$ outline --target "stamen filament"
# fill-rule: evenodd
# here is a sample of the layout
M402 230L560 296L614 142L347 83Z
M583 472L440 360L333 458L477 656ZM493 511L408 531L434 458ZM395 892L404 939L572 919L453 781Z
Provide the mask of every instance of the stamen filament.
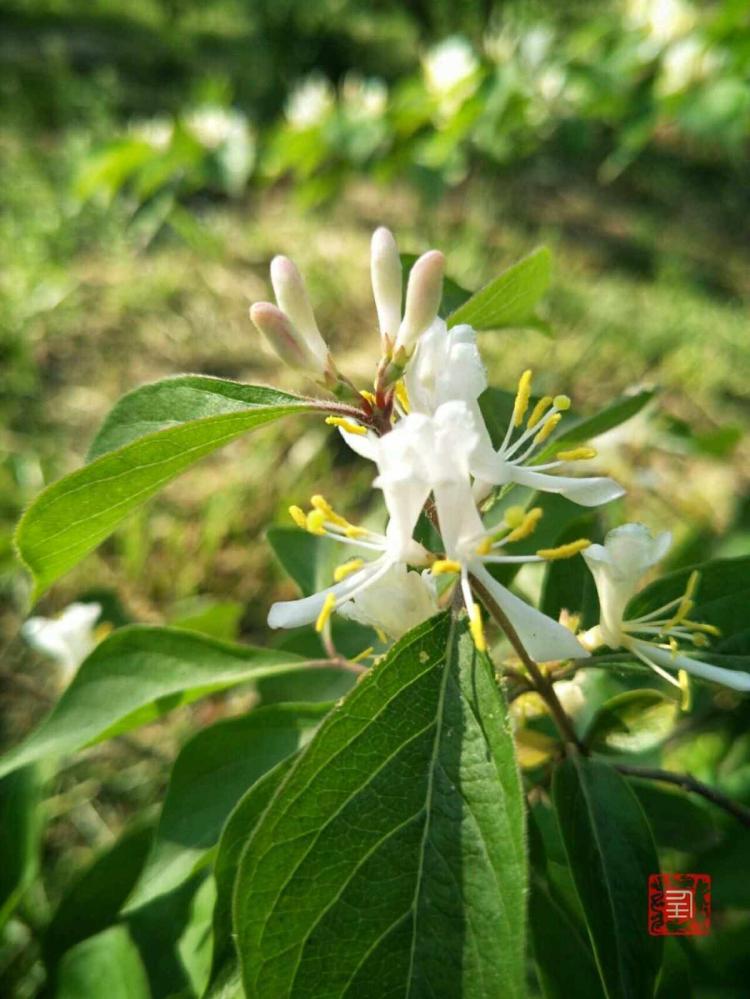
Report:
M539 431L534 438L534 445L537 446L547 440L558 425L562 418L561 413L557 412L551 415L547 418Z
M587 548L591 545L591 540L583 538L553 548L545 549L540 549L536 553L539 557L550 560L565 559L575 555Z

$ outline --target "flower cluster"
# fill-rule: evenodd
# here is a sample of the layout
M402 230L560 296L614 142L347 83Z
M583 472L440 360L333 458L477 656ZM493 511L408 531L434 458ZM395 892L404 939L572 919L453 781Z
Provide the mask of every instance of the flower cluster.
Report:
M488 382L471 325L450 326L439 316L445 258L437 251L426 252L412 266L404 296L401 261L393 234L381 227L372 236L371 277L381 342L381 359L372 391L355 389L337 370L316 321L303 279L292 261L278 256L270 266L276 304L258 303L251 308L252 321L279 355L352 403L327 421L336 426L349 447L376 467L373 485L382 492L389 520L382 534L352 523L319 495L312 497L309 510L294 506L289 513L300 528L353 548L353 555L337 568L331 585L306 598L273 604L268 618L271 628L289 628L313 623L319 632L327 628L333 611L372 626L394 639L434 613L453 596L464 604L477 649L487 648L481 603L511 628L529 656L540 662L585 657L599 645L625 649L672 681L669 671L683 670L742 689L750 689L750 676L715 667L680 654L676 643L686 638L700 645L713 629L689 619L695 579L682 599L636 621L624 621L625 608L643 574L667 551L669 535L653 539L644 526L631 523L610 533L602 547L582 538L558 547L520 554L513 546L532 536L543 513L540 507L505 506L502 520L487 524L482 514L490 499L519 484L539 493L557 493L582 506L598 506L620 497L624 490L611 478L563 474L575 463L596 457L592 447L555 448L556 431L571 403L565 395L532 398L532 372L526 370L520 378L511 417L501 443L493 442L478 402ZM573 557L582 552L600 593L600 625L577 639L573 631L530 606L498 581L492 567ZM427 517L440 534L442 549L430 551L420 540Z

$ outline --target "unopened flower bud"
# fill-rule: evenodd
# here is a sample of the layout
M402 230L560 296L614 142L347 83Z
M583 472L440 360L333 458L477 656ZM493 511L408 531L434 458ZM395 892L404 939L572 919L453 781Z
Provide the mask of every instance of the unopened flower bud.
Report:
M279 308L289 319L292 325L304 339L309 350L317 359L321 370L327 366L328 348L318 328L303 279L299 271L292 261L283 256L277 256L272 260L270 271L272 284Z
M275 305L265 302L253 304L250 310L251 320L280 358L289 366L318 374L322 373L323 369L316 355L312 353L307 342L284 313Z
M419 337L431 324L437 316L441 300L445 258L441 252L433 250L424 254L415 262L410 273L407 287L404 317L397 337L397 347L403 347L410 353L413 349Z
M402 269L396 242L391 232L383 226L374 231L371 243L371 279L380 332L384 340L387 336L392 341L396 339L401 321Z

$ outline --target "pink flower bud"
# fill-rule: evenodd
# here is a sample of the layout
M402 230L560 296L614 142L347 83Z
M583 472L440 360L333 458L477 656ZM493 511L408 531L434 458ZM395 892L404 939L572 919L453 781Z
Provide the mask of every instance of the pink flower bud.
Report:
M276 256L271 263L271 280L278 305L290 320L293 326L304 339L310 352L317 358L321 369L325 367L328 354L328 348L318 328L303 279L299 271L292 261L283 256Z
M419 337L432 323L437 316L441 300L445 257L441 252L433 250L424 254L416 261L411 270L407 287L404 317L399 330L396 346L405 348L410 354Z
M324 367L319 362L317 356L312 353L306 341L283 312L273 304L265 302L253 304L250 310L251 320L280 358L289 366L317 374L322 373Z
M396 242L391 232L383 226L374 231L371 243L371 279L381 336L387 336L394 340L397 335L401 321L402 269Z

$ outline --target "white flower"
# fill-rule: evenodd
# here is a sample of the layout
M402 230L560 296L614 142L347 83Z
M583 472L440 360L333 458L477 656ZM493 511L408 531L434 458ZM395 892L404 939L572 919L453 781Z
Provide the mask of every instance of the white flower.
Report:
M527 369L520 378L512 416L500 448L495 451L485 427L481 423L478 443L471 457L471 470L475 478L475 497L480 500L487 495L493 485L500 486L511 483L527 486L539 491L560 494L574 502L586 506L597 506L624 495L624 490L618 483L607 477L574 477L548 474L571 462L590 459L597 455L591 447L577 447L558 451L553 460L536 465L530 464L541 445L547 441L570 406L569 398L563 395L542 397L527 416L531 393L532 372Z
M79 666L94 648L97 643L95 632L95 625L102 611L101 605L97 603L72 603L57 618L31 617L22 625L21 634L31 647L57 662L66 681L72 679Z
M387 108L388 91L385 82L378 78L363 78L355 73L350 73L345 77L341 90L342 101L350 112L363 118L380 118Z
M436 319L442 295L442 286L445 260L442 253L433 249L419 257L411 269L407 286L403 318L401 313L402 279L401 263L395 239L388 229L380 226L373 235L371 246L371 270L372 284L384 354L402 352L406 357L410 356L419 338Z
M166 150L171 143L174 132L174 123L171 118L161 115L148 119L133 121L129 127L129 132L136 137L146 142L156 150L161 152Z
M318 74L312 74L293 89L287 101L285 110L286 116L291 125L301 129L313 127L321 123L334 106L335 100L333 89L329 81L324 77Z
M448 329L444 320L437 318L419 339L415 353L409 362L404 379L410 411L433 415L440 405L448 401L461 400L470 405L474 404L487 385L486 372L476 344L476 334L471 326L464 324Z
M239 140L243 142L249 133L247 122L243 114L235 109L229 109L215 105L205 105L192 111L186 116L185 123L187 128L201 144L208 149L213 150L225 143Z
M384 632L389 638L398 639L422 622L437 613L438 609L436 588L430 574L408 569L403 563L395 563L372 585L368 586L338 608L340 615Z
M469 43L461 37L452 37L438 44L428 52L423 61L423 71L428 90L435 95L444 98L472 89L479 69L479 63Z
M699 647L706 645L706 635L718 633L711 625L689 620L689 615L694 605L693 597L698 583L698 572L692 572L684 595L649 613L635 619L625 619L626 606L635 593L642 578L666 553L671 543L671 535L666 531L654 538L643 524L629 523L615 529L608 534L603 545L590 545L583 554L595 581L601 609L600 623L580 638L590 650L602 644L614 649L626 649L672 683L678 683L666 670L687 672L741 691L750 691L750 674L719 667L679 654L677 642L688 640Z

